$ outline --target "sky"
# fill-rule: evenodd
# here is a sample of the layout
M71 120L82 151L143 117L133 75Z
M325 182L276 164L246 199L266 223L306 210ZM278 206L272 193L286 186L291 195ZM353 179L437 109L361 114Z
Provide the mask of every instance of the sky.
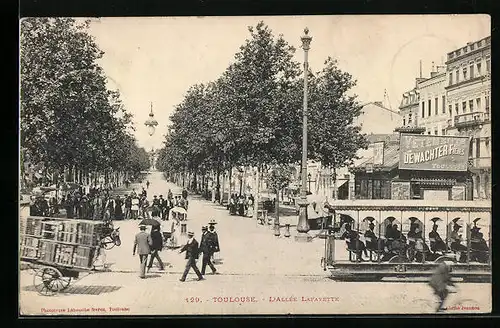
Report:
M306 26L310 30L309 35L313 37L309 54L309 66L314 71L321 70L326 59L330 56L337 60L339 68L351 74L358 82L352 93L357 94L359 102L383 101L387 107L397 111L403 93L413 88L419 73L421 60L423 77L429 77L433 61L437 65L444 64L448 52L490 35L490 17L486 15L344 15L340 16L261 16L217 17L156 17L92 18L89 31L104 54L100 62L108 78L108 87L119 90L126 110L134 115L135 135L139 144L148 150L161 148L169 123L169 117L180 102L191 85L216 80L233 60L240 47L250 35L247 26L256 26L261 20L269 26L275 36L281 34L288 43L296 48L295 60L302 62L304 57L300 39ZM149 115L151 102L158 125L154 136L149 136L144 123ZM388 97L384 99L385 89Z

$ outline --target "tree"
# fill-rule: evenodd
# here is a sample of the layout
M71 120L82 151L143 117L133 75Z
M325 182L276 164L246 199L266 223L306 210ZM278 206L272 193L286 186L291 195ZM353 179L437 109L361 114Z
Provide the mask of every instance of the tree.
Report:
M309 122L308 137L308 158L320 161L325 167L340 168L352 164L358 150L367 147L367 141L364 135L360 134L360 127L353 125L354 118L358 117L361 113L362 106L357 101L355 96L348 96L347 92L357 83L349 73L343 72L336 66L337 62L329 57L325 62L325 67L311 79L309 95L310 95L308 115Z
M279 198L281 191L289 185L291 181L292 171L289 165L277 165L270 170L272 171L268 175L267 182L268 186L275 191L276 195L276 214L275 225L278 224L279 226Z
M106 83L107 79L102 69L96 62L103 54L87 31L90 22L78 23L72 18L26 18L21 21L20 55L21 101L21 143L34 162L42 162L51 170L78 169L87 171L121 169L127 160L128 131L131 125L131 117L125 110L121 102L119 92L107 90Z

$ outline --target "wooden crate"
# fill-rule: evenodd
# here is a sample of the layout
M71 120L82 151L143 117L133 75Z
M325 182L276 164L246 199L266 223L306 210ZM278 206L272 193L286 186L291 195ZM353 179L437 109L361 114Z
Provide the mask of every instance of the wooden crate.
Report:
M60 230L61 222L57 221L43 221L42 224L41 234L43 239L53 240L57 240L58 233Z
M95 248L93 247L77 246L75 249L73 256L73 265L76 266L80 267L89 268L92 266L92 260L94 256L95 252Z
M42 232L42 220L45 218L37 217L29 217L25 219L21 219L20 233L23 234L34 236L40 236L41 238Z
M73 243L77 243L78 237L77 239L78 235L75 231L75 233L62 231L59 231L57 237L57 241L64 242Z
M50 241L40 240L39 243L39 247L38 258L42 261L52 263L50 262L54 262L56 254L56 248L58 244L56 242Z
M21 257L27 258L31 258L36 259L38 256L38 249L39 239L35 237L28 237L24 236L22 237L21 238L21 244L20 253Z
M58 264L68 265L72 265L75 246L71 245L59 244L57 244L54 262Z
M79 233L77 237L77 244L85 246L97 246L99 241L99 238L94 234L87 234Z

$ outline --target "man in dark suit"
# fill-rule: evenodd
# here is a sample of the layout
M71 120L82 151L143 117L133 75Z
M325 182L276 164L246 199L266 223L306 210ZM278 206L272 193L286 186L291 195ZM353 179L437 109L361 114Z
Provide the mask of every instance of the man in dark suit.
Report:
M153 226L151 232L151 241L152 239L151 253L150 260L147 269L148 273L152 267L154 259L156 258L160 266L160 271L164 271L164 265L159 255L159 250L160 252L163 248L163 237L160 231L160 226Z
M133 252L134 257L137 249L137 253L138 251L140 262L140 278L144 279L145 275L147 260L152 244L152 240L150 235L146 231L146 226L142 225L140 227L141 231L137 234L136 234L134 243Z
M182 247L179 253L186 252L185 259L187 259L186 266L180 281L184 282L190 269L193 268L198 277L198 280L202 280L204 279L202 275L196 265L196 261L199 255L199 245L194 236L194 232L188 232L188 240L186 244Z
M202 235L200 243L200 249L203 253L201 275L205 275L206 268L207 264L211 269L213 274L217 274L218 273L215 267L211 261L211 258L214 252L215 248L215 244L214 235L208 231L207 227L205 225L202 229Z

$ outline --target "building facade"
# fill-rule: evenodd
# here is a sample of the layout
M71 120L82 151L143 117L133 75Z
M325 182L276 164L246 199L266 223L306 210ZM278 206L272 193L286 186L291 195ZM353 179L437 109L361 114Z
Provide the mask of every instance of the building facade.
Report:
M446 135L446 130L449 117L447 112L446 93L446 66L438 66L435 70L434 65L430 74L430 78L423 79L417 83L417 89L419 92L419 103L418 126L425 128L425 134L430 135Z
M475 42L470 42L466 45L447 54L447 84L446 89L449 118L447 130L449 135L466 136L470 137L469 160L469 169L472 173L473 185L473 199L491 199L491 87L491 37L487 37Z
M467 169L468 154L467 154L469 139L463 137L441 136L400 132L397 140L391 139L386 141L373 143L373 156L365 158L364 162L351 169L355 177L354 199L393 199L402 200L425 199L462 200L472 200L472 185L471 172Z

